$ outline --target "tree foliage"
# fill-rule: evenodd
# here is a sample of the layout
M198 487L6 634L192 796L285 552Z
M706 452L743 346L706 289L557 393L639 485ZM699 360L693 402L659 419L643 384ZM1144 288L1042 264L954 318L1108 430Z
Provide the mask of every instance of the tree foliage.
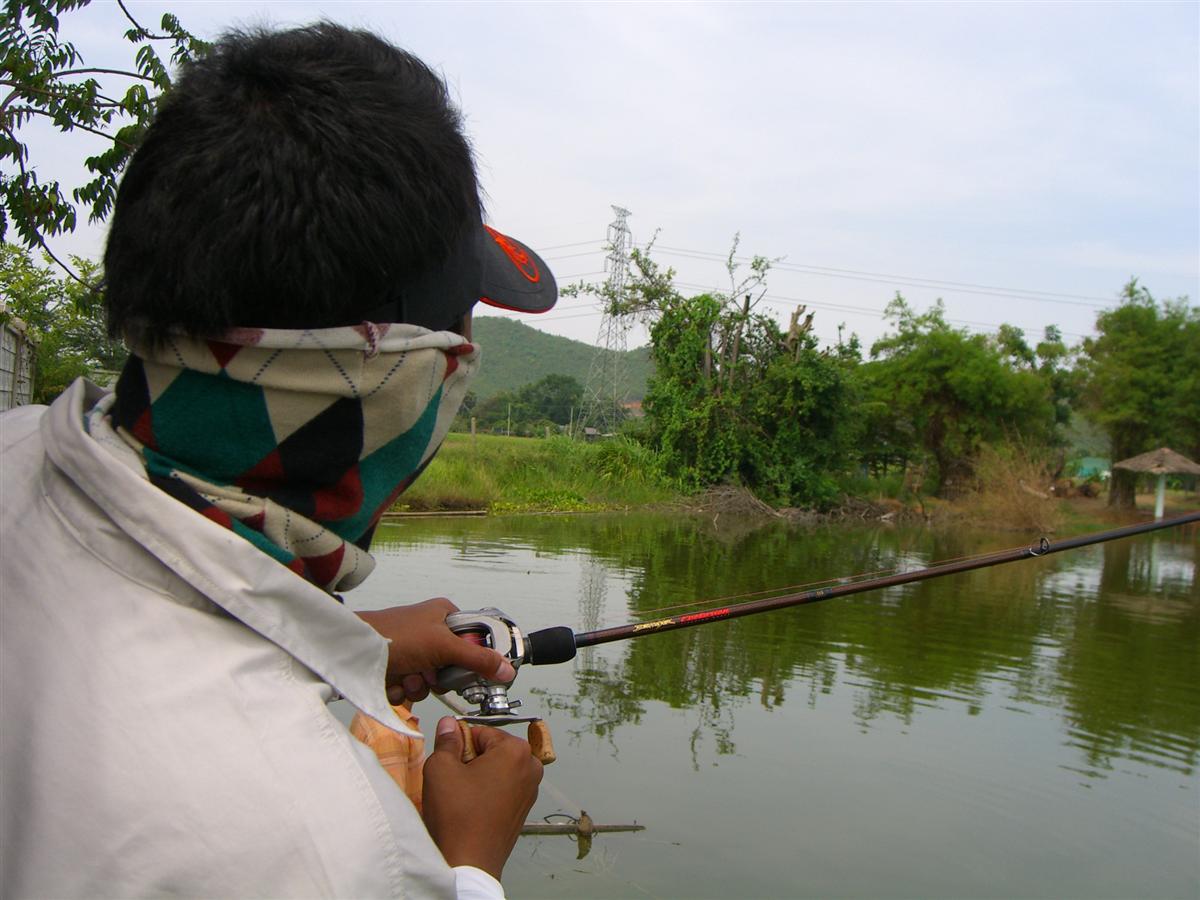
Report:
M1011 444L1054 468L1063 462L1062 444L1073 416L1084 402L1113 436L1115 457L1167 443L1200 456L1200 314L1181 300L1158 304L1133 281L1120 308L1100 314L1097 337L1071 349L1053 324L1036 342L1009 324L990 334L973 334L948 324L941 302L919 314L898 294L885 311L891 328L863 361L856 337L821 350L802 306L786 328L756 310L771 262L757 257L744 279L729 255L730 292L686 297L675 288L673 270L657 266L648 250L632 254L632 270L618 296L593 285L613 313L639 316L649 325L654 372L645 400L646 419L636 436L654 447L668 476L693 489L724 482L741 483L776 505L831 503L848 477L866 470L879 474L916 464L931 471L924 484L951 496L975 482L977 459L990 448Z
M481 402L471 404L468 414L475 417L478 425L486 430L525 435L542 433L548 425L555 429L570 424L572 416L578 415L583 396L583 387L575 377L563 375L548 375L513 392L501 392Z
M136 22L120 0L119 5L131 25L124 38L136 49L131 69L112 69L89 66L75 45L59 37L59 16L87 5L91 0L4 0L0 31L4 46L4 64L0 87L6 92L0 104L0 157L8 164L0 179L3 208L0 212L0 240L6 237L10 223L23 243L47 251L46 238L75 230L78 204L85 205L91 222L103 221L112 210L119 174L142 139L161 98L172 82L156 46L169 47L169 60L177 65L206 52L209 45L184 29L172 13L162 15L159 33L152 32ZM71 189L69 198L57 179L40 177L36 160L32 159L21 129L35 119L45 119L63 134L79 130L106 138L103 150L84 159L92 180Z
M807 329L785 334L769 316L750 314L711 294L681 300L664 309L650 331L656 369L645 403L652 435L671 468L697 487L731 480L751 487L765 499L782 505L825 504L836 498L835 476L846 465L850 436L846 361L838 354L818 350L815 336Z
M695 489L728 481L748 486L766 499L781 505L830 503L836 496L835 477L845 463L851 433L847 385L848 361L837 352L818 350L810 319L797 314L786 334L771 316L757 312L772 261L755 255L745 272L736 261L737 237L725 265L731 282L729 292L685 297L674 286L674 270L659 268L648 249L632 253L632 269L618 296L604 287L593 287L613 313L638 316L649 325L654 372L647 387L644 436L660 453L669 474Z
M811 329L813 315L797 308L786 331L770 316L756 311L772 261L756 256L743 277L732 250L727 261L730 291L685 297L674 287L674 271L661 268L651 259L650 249L632 254L632 269L618 296L603 287L593 287L613 314L637 315L649 325L655 369L645 400L647 426L642 433L662 454L668 473L695 488L730 481L748 486L765 499L780 504L826 504L835 499L840 480L864 467L877 474L913 463L933 468L931 482L947 495L967 488L977 456L985 446L1019 441L1023 446L1054 447L1069 419L1080 388L1073 355L1056 326L1047 328L1041 340L1031 344L1022 330L1005 324L994 334L972 334L947 324L942 303L918 314L898 294L885 311L892 330L872 347L870 360L864 362L855 336L821 350Z
M1188 304L1186 298L1159 302L1133 278L1124 287L1120 306L1097 315L1097 336L1083 341L1084 402L1089 416L1109 434L1113 462L1166 445L1194 459L1200 458L1200 309ZM1135 500L1135 475L1114 469L1110 487L1109 504L1132 508Z
M972 334L949 326L940 301L925 313L917 314L898 293L885 312L894 330L875 343L862 373L871 429L882 437L876 453L893 454L902 462L921 457L935 463L943 494L963 489L971 471L971 462L984 444L1021 439L1047 444L1053 441L1058 412L1053 378L1067 352L1054 330L1034 349L1029 347L1019 329L1004 325L995 336Z
M33 402L49 403L78 376L97 377L121 369L127 352L119 342L108 338L100 296L87 285L96 278L98 265L74 256L72 261L84 281L67 277L53 268L37 264L26 249L7 243L0 245L0 291L4 317L15 316L24 322L29 335L37 344L33 391Z

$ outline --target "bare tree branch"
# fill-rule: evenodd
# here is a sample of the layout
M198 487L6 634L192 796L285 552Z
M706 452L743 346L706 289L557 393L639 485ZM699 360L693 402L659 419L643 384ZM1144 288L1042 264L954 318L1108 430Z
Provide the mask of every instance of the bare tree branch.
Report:
M28 85L22 86L11 82L0 80L0 86L13 86L18 88L9 94L9 98L22 93L29 93L47 97L60 97L64 94L53 90L37 88ZM95 93L96 97L103 102L93 104L96 108L117 107L123 107L123 102L103 94ZM9 101L7 97L3 106L7 106Z
M131 14L127 8L123 0L117 0L118 5L124 15L128 20L135 27L139 33L152 40L170 40L170 35L160 35L151 33L141 25Z
M42 249L68 276L94 293L98 293L96 285L82 278L78 275L65 263L56 256L46 243L44 237L39 234L38 237L39 243Z
M105 138L130 150L136 149L135 146L114 136L97 129L88 126L71 119L71 127L80 129L97 135ZM57 121L58 117L51 113L31 107L26 107L24 111Z
M61 70L55 73L56 79L66 75L87 74L109 74L123 76L154 83L153 79L138 73L124 70L90 67L85 68Z

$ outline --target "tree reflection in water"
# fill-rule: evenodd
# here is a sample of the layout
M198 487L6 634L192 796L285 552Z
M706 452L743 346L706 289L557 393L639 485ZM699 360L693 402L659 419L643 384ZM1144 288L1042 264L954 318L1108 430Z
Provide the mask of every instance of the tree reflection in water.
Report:
M769 710L796 701L815 709L840 683L854 688L853 716L863 731L886 715L909 725L925 710L959 704L972 716L993 704L1013 709L1047 707L1061 711L1066 743L1080 753L1090 773L1103 776L1119 757L1191 774L1200 756L1200 602L1197 583L1197 530L1192 527L799 608L632 640L603 656L584 650L577 661L573 689L559 693L528 688L548 707L571 716L576 737L596 735L617 755L616 728L641 722L651 704L660 703L689 715L693 768L705 752L720 758L736 752L735 710L751 702ZM562 622L581 631L630 620L651 620L668 608L706 598L714 602L852 575L932 563L1026 543L1038 536L1008 533L843 527L799 528L776 522L697 519L679 514L488 519L384 531L384 543L402 554L413 539L453 543L462 558L478 564L519 546L539 556L583 555L576 610L558 612ZM616 575L627 586L624 607L608 588Z

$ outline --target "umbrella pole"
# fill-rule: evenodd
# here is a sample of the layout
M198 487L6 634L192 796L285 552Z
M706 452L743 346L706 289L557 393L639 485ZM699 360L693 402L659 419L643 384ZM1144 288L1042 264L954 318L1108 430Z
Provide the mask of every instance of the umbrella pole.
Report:
M1156 492L1155 511L1155 521L1161 520L1164 514L1165 500L1165 492L1166 474L1164 473L1158 476Z

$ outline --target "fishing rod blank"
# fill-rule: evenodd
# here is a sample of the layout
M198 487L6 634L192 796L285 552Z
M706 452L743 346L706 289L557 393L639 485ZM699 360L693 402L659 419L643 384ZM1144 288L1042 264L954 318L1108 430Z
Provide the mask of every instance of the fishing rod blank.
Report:
M567 656L565 626L527 635L534 646L545 644L541 660L533 659L533 664L565 661L574 655L573 649L701 625L898 585L906 584L996 565L1023 560L1200 521L1200 511L1177 517L1052 542L1043 537L1037 544L929 567L913 571L852 582L650 621L606 628L574 635L574 647Z

